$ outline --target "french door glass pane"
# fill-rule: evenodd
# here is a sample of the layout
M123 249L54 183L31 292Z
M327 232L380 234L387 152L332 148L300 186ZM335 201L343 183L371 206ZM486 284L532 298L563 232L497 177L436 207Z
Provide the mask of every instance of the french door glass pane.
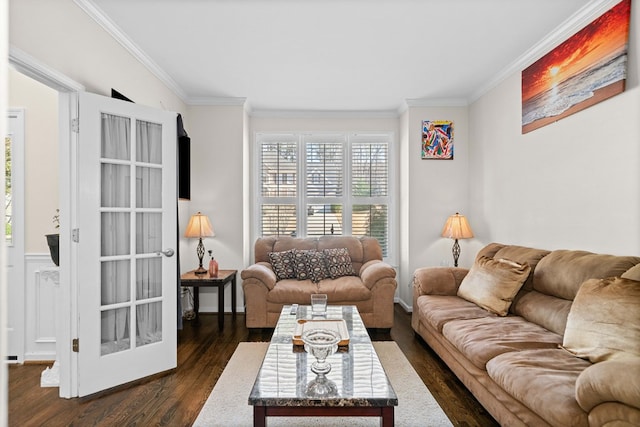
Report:
M109 159L130 160L131 156L131 143L130 118L123 117L102 113L101 140L101 154L102 158Z
M131 266L129 260L118 260L116 261L102 261L101 266L101 275L102 283L101 294L101 304L106 305L126 302L130 300L130 282Z
M102 188L101 195L101 207L130 207L130 166L103 163L101 167Z
M141 162L157 164L162 164L162 126L159 124L143 121L136 121L136 161Z
M139 300L161 296L162 294L162 259L160 258L137 259L136 278L136 299Z
M136 173L137 177L136 182L136 191L137 197L136 206L140 208L162 208L162 196L161 192L162 184L162 169L158 168L140 167L136 167Z
M101 233L102 237L101 246L101 255L104 256L130 255L130 214L122 212L103 212L101 215Z
M162 250L162 213L136 213L136 253L141 254L154 253Z
M162 302L154 302L147 304L141 304L137 306L136 310L137 322L136 343L137 347L161 341L162 339Z
M130 317L129 316L129 308L125 307L111 310L106 310L101 312L101 355L105 355L127 350L131 347L129 328Z

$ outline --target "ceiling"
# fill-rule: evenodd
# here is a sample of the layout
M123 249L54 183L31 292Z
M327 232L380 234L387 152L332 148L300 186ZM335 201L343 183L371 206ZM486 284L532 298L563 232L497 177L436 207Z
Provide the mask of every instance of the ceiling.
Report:
M252 111L398 112L410 100L423 102L466 103L474 100L506 70L519 71L525 56L563 27L599 0L577 0L75 0L82 7L118 38L188 104L223 103L245 98Z

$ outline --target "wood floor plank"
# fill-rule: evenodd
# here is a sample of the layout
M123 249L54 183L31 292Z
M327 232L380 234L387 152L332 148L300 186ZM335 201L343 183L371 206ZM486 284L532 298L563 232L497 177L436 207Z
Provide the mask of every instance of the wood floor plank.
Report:
M191 426L214 386L239 343L246 341L270 341L272 330L248 330L244 325L244 316L240 313L234 320L230 314L226 315L224 331L218 331L216 314L201 314L199 326L189 321L184 321L184 329L178 332L178 368L168 374L94 397L78 399L62 399L58 397L58 388L40 388L40 375L45 365L9 365L9 427L68 426ZM394 326L390 331L370 330L373 341L393 339L398 345L455 426L496 427L497 423L473 397L439 358L420 338L415 336L410 325L410 315L396 304Z

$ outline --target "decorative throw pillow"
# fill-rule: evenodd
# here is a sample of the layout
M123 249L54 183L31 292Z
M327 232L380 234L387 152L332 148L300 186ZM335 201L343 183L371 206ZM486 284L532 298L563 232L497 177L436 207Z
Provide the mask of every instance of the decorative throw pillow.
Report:
M308 275L312 282L317 283L321 280L329 277L329 274L326 268L324 256L323 252L314 250L309 250L306 254L306 267Z
M270 262L278 280L280 280L296 278L296 274L294 269L294 265L293 250L287 250L289 251L275 252L269 252L268 255Z
M295 274L298 280L306 280L310 278L307 269L306 254L311 250L303 250L293 249L293 262Z
M640 282L633 280L616 277L602 279L590 279L584 282L579 289L573 302L568 317L562 346L577 357L587 359L593 363L605 360L629 357L640 357L640 299Z
M520 264L504 259L495 259L482 256L477 258L473 266L463 280L457 292L458 296L500 316L506 316L513 300L529 275L531 268L527 263Z
M347 248L337 248L333 249L325 249L323 250L326 266L330 277L333 279L344 276L353 276L357 275L353 267L351 258Z

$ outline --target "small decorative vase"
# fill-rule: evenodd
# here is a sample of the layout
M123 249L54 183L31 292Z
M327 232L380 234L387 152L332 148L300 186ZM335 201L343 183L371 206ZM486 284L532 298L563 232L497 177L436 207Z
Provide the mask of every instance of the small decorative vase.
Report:
M339 334L334 331L322 329L311 329L303 333L301 337L305 350L316 358L316 362L311 365L311 371L321 376L326 375L331 369L331 364L325 361L329 356L336 352L340 338Z

